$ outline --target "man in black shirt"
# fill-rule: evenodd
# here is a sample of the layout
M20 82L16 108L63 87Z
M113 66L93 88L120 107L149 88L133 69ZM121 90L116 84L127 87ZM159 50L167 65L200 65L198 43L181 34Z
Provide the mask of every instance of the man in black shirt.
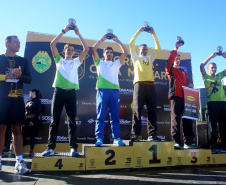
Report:
M0 172L1 170L1 160L5 139L5 133L7 125L11 124L11 130L13 134L13 145L15 150L16 158L15 172L22 174L27 173L28 169L25 162L24 163L22 154L23 148L23 139L21 131L21 124L23 124L25 120L25 108L23 98L23 83L31 83L31 76L29 68L28 61L24 58L20 57L16 55L20 48L20 42L17 36L7 36L5 40L6 52L5 54L0 55L0 103L1 101L0 108Z

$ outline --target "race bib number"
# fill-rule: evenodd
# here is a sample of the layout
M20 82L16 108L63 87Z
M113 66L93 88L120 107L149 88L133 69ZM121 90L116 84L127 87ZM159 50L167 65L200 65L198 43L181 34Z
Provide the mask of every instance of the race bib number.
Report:
M19 79L15 77L11 77L13 78L6 80L6 82L11 82L16 83L20 80ZM5 74L8 75L11 73L12 73L13 69L14 68L8 68L8 69Z

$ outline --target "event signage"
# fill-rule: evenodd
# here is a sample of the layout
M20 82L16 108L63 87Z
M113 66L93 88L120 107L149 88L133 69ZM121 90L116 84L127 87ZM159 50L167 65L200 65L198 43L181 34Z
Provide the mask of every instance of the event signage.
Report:
M183 118L192 119L194 120L198 120L199 114L198 110L199 104L199 90L198 90L183 86L184 96L184 109Z

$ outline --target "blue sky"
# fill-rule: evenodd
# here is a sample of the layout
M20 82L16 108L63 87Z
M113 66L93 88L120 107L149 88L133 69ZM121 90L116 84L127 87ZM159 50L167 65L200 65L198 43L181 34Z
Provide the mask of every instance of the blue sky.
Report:
M203 82L199 70L200 63L210 56L212 52L216 51L217 46L221 45L226 52L226 41L225 32L226 28L225 19L225 14L226 1L222 0L161 0L114 0L110 1L102 0L66 0L62 1L58 0L51 1L45 0L34 1L26 0L14 0L8 1L4 0L0 0L0 23L1 27L0 36L0 54L5 52L4 40L7 35L14 34L18 36L21 42L21 49L18 54L23 57L24 53L27 31L37 32L51 34L58 34L67 23L68 19L72 17L76 20L79 29L84 38L89 39L98 40L110 27L123 43L128 44L131 38L138 29L142 26L144 21L149 21L151 26L153 26L161 44L162 49L171 50L173 49L178 35L184 39L185 44L179 51L191 53L193 71L194 87L203 86ZM154 47L154 41L148 34L142 34L137 39L136 44L146 43L150 47ZM217 57L211 61L216 63L218 67L218 73L226 68L226 60L222 57ZM73 32L69 32L65 36L74 36Z

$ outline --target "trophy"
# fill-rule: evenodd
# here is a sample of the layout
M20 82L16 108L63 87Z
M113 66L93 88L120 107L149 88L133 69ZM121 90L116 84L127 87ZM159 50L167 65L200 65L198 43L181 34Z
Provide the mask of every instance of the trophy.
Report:
M150 25L148 21L145 21L144 24L144 28L145 26L144 31L147 32L151 31L151 29Z
M218 52L215 54L220 55L224 54L223 53L222 50L223 52L223 47L222 46L218 46L217 48Z
M114 37L113 30L112 29L108 29L107 32L106 38L110 40Z
M68 21L70 24L75 25L76 23L76 21L72 18L71 17ZM75 26L74 26L67 27L71 30L74 30L75 28Z
M177 36L177 41L178 39L177 44L183 43L181 44L184 45L184 43L183 39L179 36Z

